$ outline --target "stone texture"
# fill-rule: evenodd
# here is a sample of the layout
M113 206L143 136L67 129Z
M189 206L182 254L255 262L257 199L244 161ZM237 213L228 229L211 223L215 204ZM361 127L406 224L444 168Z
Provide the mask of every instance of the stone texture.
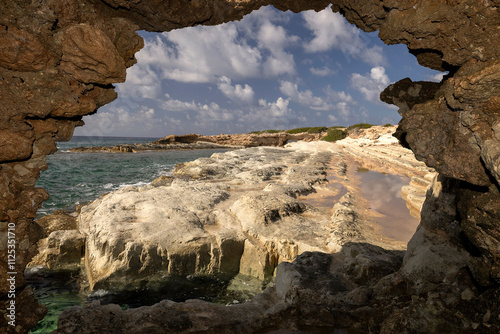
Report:
M0 66L13 71L39 71L48 67L50 62L53 62L53 59L42 43L36 38L36 36L26 31L11 26L11 27L0 25Z
M86 24L77 24L69 27L63 31L61 39L62 47L61 70L67 73L75 79L83 83L91 83L103 85L125 81L126 69L124 60L120 55L118 51L107 35L101 30Z
M398 111L402 117L403 115L415 105L434 99L436 92L441 87L440 83L430 82L413 82L410 78L406 78L388 86L380 95L381 100L387 103L396 105L399 109Z
M81 208L78 218L78 228L85 237L85 270L91 290L105 289L115 291L144 288L159 289L182 277L218 277L227 281L238 274L253 277L265 282L271 281L280 262L293 260L306 251L340 251L345 243L356 241L365 241L402 249L404 244L385 240L371 230L372 226L362 214L366 210L356 191L351 190L338 201L330 199L338 193L338 187L351 188L357 187L350 180L356 180L354 165L345 170L344 165L332 164L336 159L346 159L338 144L323 142L297 142L285 148L253 148L216 154L177 166L173 177L162 177L143 187L127 187L108 194ZM73 265L79 265L80 236L69 231L58 231L66 233L53 233L39 243L40 253L29 266L42 265L55 268L70 265L70 250L62 250L65 239L74 237ZM74 216L59 212L38 221L47 231L57 225L64 229L72 229ZM373 128L369 137L380 139ZM379 127L379 131L388 132L386 128Z
M74 271L78 272L81 268L81 262L84 252L85 236L77 230L63 230L51 232L46 238L39 241L37 245L39 252L26 267L29 268L41 266L53 271Z
M326 132L312 133L305 132L296 134L290 134L282 131L277 133L266 133L256 134L252 133L246 134L225 134L208 136L193 134L178 136L174 135L170 135L153 142L153 144L165 144L169 145L176 144L199 144L205 142L213 143L218 145L230 147L247 147L270 146L277 146L281 147L285 145L289 142L298 141L316 141L326 136Z
M179 166L174 174L183 178L168 179L164 184L160 179L145 187L127 187L109 194L82 208L79 217L79 229L86 237L86 270L91 289L133 289L147 284L151 286L168 283L166 279L171 276L219 276L225 280L239 273L256 277L264 280L272 278L276 266L283 261L292 261L299 254L306 251L323 249L324 238L321 234L328 234L329 228L327 217L318 213L316 209L293 197L296 193L290 193L290 187L301 182L307 185L310 193L314 186L326 181L324 170L331 157L329 151L318 150L311 146L308 151L283 149L257 148L215 154L210 158L202 158ZM270 183L283 185L283 187L267 187ZM301 167L303 162L308 162L308 166ZM190 182L186 177L197 180ZM302 178L309 174L309 180Z

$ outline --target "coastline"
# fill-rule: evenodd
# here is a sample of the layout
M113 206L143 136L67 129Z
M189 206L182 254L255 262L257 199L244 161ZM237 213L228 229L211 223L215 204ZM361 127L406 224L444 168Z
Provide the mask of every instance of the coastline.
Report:
M208 136L195 134L181 135L170 135L152 142L148 143L127 144L110 146L99 146L70 148L69 152L88 153L102 152L121 153L130 153L144 151L190 150L203 149L238 149L251 147L268 146L273 146L282 147L289 142L298 141L318 141L327 134L324 130L317 133L310 133L306 132L300 133L288 133L284 130L276 133L265 133L257 134L253 133L245 134L225 134Z
M63 270L79 268L84 270L89 290L134 289L145 284L153 289L167 277L189 276L198 277L212 276L223 279L253 276L263 282L270 282L276 277L279 264L293 261L310 252L341 254L353 244L368 244L398 253L404 251L408 241L389 237L375 220L382 215L364 195L360 186L363 169L376 169L387 174L400 173L401 169L406 169L405 178L412 175L420 177L430 171L421 163L403 164L398 153L382 158L380 148L400 149L389 129L373 129L381 133L375 134L362 130L359 136L335 143L294 141L281 148L265 146L220 153L176 166L173 176L164 176L145 186L124 188L104 196L83 207L76 217L77 228L51 232L31 265ZM73 241L83 239L85 244L85 258L80 258L78 251L61 253L61 245L81 244ZM367 147L377 150L377 155L369 160ZM62 315L62 328L72 322ZM364 152L365 156L351 153L355 151ZM393 261L400 261L402 256L396 255ZM425 189L419 189L421 197L425 195ZM164 231L160 237L152 231Z

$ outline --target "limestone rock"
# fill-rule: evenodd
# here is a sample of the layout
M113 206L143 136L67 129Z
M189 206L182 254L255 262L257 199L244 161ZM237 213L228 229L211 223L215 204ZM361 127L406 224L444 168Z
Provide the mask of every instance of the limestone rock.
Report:
M13 71L39 71L49 66L49 64L53 59L42 43L38 40L36 36L24 30L21 30L13 26L6 26L0 25L0 66Z
M308 153L284 149L252 148L245 150L216 154L209 158L201 158L178 167L174 175L206 180L187 181L177 178L166 177L145 187L127 187L107 195L82 208L79 218L79 228L86 236L86 263L91 289L105 288L132 289L146 282L152 286L159 284L170 276L204 275L230 277L240 273L266 279L271 278L278 263L285 260L291 261L299 254L305 251L322 249L324 240L323 234L329 234L329 226L313 208L285 193L296 195L287 186L261 192L253 192L246 189L249 184L261 189L266 187L270 181L295 185L306 172L311 176L303 181L309 188L326 180L324 171L329 155L312 150ZM301 171L302 161L309 161L313 164ZM312 219L305 216L318 216Z
M239 258L238 253L242 252L243 240L229 229L218 234L206 232L217 224L217 216L212 212L215 205L228 197L227 189L220 185L198 184L191 184L178 180L170 186L143 188L127 187L95 201L81 210L79 228L87 237L86 248L86 258L88 278L92 289L107 288L130 290L141 285L141 281L160 282L168 275L235 275L238 271ZM233 249L231 241L241 245ZM226 242L229 236L230 242Z
M125 81L126 69L123 58L119 54L111 41L104 32L96 28L86 24L80 24L71 26L63 31L62 40L62 50L61 69L77 80L86 83L92 83L104 85Z
M51 233L55 231L70 230L77 230L76 213L70 214L66 212L61 210L57 210L51 214L43 217L37 220L36 223L42 227L43 231L42 237L44 238L48 237Z
M24 160L30 157L32 153L33 147L34 137L32 132L23 133L19 133L14 131L8 130L0 130L0 158L1 162L7 162L19 160Z
M307 132L295 134L290 134L282 131L277 133L265 133L257 134L253 133L247 134L225 134L209 136L205 136L196 134L182 135L183 136L170 135L153 142L153 144L190 144L202 142L208 142L229 147L247 147L270 146L283 146L289 142L301 140L302 141L315 141L319 140L327 134L323 132L317 133L309 133Z
M81 268L81 262L84 252L85 236L76 230L62 230L50 233L48 237L39 241L37 245L39 249L39 252L28 265L28 268L38 266L42 266L52 271L79 271Z
M39 237L41 240L37 242L38 253L26 267L31 268L41 266L53 271L79 271L81 267L81 262L84 252L85 237L77 230L76 213L72 215L58 209L53 214L42 217L36 221L41 230Z
M443 98L416 105L405 114L405 118L401 121L395 136L405 145L411 148L418 160L425 161L427 165L434 168L440 173L444 175L479 185L489 185L490 181L486 173L480 158L480 149L470 145L472 134L460 132L460 121L457 113L449 109Z

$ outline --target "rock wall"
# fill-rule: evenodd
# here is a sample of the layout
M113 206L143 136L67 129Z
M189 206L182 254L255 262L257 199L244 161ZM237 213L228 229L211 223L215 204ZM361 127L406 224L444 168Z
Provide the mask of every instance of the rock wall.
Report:
M32 222L40 203L49 196L44 190L34 187L40 171L47 168L45 156L56 151L55 141L69 140L75 126L82 124L81 118L116 98L112 83L125 81L125 69L135 63L134 54L144 45L135 30L162 31L200 24L217 24L237 19L263 5L272 4L280 10L324 9L331 1L281 0L214 1L100 0L48 0L31 2L5 1L0 2L0 200L0 261L2 268L0 280L6 283L8 270L15 272L16 332L26 332L45 313L24 283L22 272L34 254L37 237ZM412 265L412 259L431 248L436 256L428 267L440 267L448 249L439 246L443 241L456 250L459 272L466 271L462 281L483 294L467 293L466 300L472 304L477 301L496 304L484 294L493 296L500 283L499 243L500 217L499 193L500 171L500 50L498 46L500 31L499 1L369 0L362 1L336 0L331 8L341 13L352 23L366 31L379 30L380 39L389 44L404 43L423 66L450 72L440 87L429 87L428 83L411 83L412 92L393 85L386 93L389 99L406 105L398 134L399 139L414 151L417 157L441 173L441 178L427 200L422 217L422 226L410 245L402 269L410 291L423 291L420 286L439 286L450 280L445 269L431 278L428 271ZM0 286L0 307L2 315L11 300L8 296L12 289L8 283ZM8 263L8 239L12 234L16 240L16 264ZM2 331L15 330L5 322L10 320L3 315L0 320ZM399 329L397 321L384 327L388 333ZM446 219L435 221L435 215L446 215Z

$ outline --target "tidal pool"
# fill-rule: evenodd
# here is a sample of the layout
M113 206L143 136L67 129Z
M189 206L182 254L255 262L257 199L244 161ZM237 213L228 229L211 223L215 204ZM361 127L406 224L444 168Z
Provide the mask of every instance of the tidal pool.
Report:
M383 234L391 238L399 241L408 242L414 234L420 220L410 215L410 212L406 205L406 201L401 197L401 188L410 183L410 179L406 177L369 170L364 168L358 167L357 172L360 178L360 187L362 196L368 201L369 209L378 213L372 220L381 226Z

